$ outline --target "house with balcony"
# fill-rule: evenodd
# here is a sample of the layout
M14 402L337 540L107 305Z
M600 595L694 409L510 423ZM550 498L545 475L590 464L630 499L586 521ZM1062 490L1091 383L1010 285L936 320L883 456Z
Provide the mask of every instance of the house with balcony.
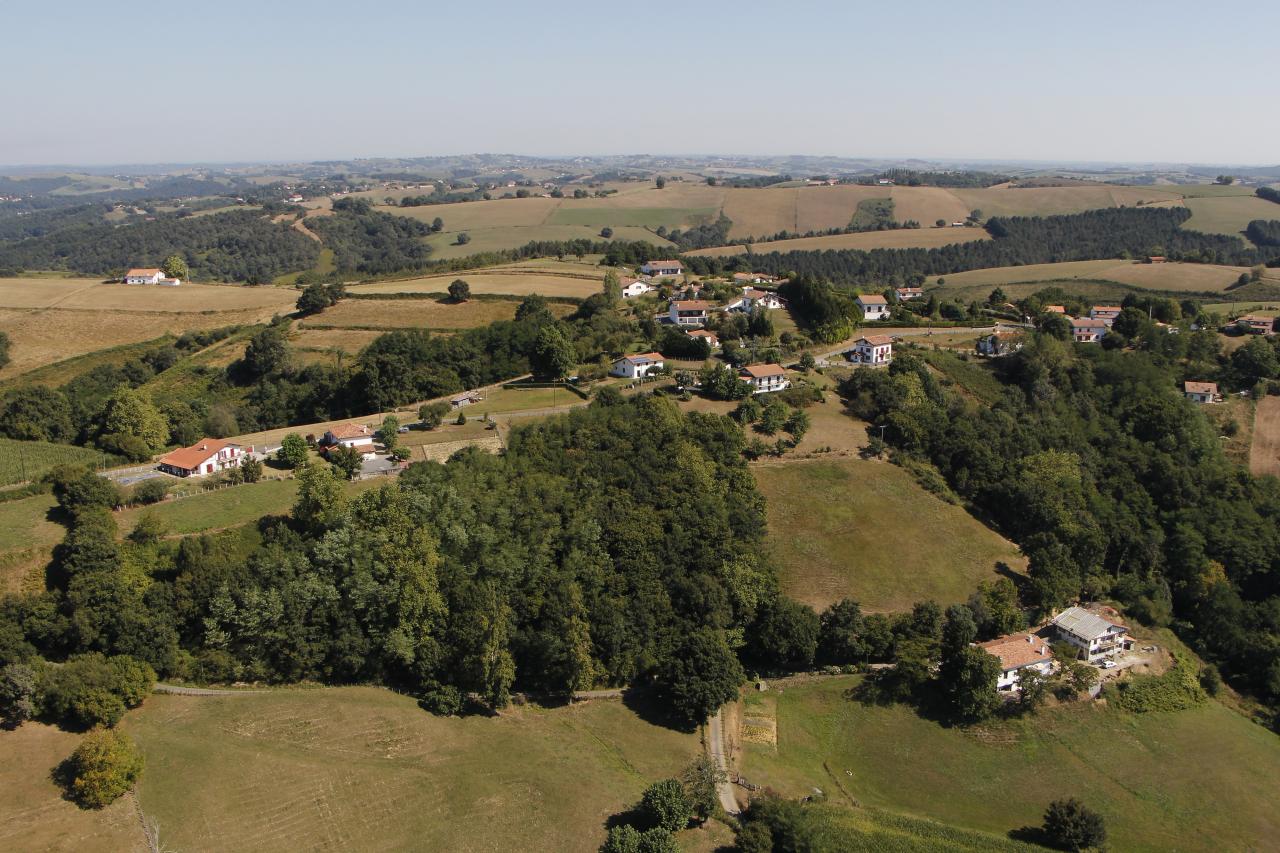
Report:
M1018 632L975 645L1000 660L1001 671L997 681L998 693L1015 695L1021 691L1021 679L1026 672L1033 671L1044 677L1053 673L1054 660L1051 648L1043 638L1029 632Z
M1132 647L1132 641L1125 625L1109 620L1094 612L1078 606L1065 609L1049 623L1059 639L1077 648L1080 659L1092 664L1115 655Z
M1246 315L1239 318L1235 321L1236 325L1246 332L1251 334L1272 335L1274 328L1275 318L1252 315Z
M158 466L160 470L178 477L203 476L208 475L239 466L246 457L243 446L221 439L203 438L196 444L170 452L159 459Z
M1109 329L1114 321L1120 314L1122 310L1122 306L1093 306L1090 310L1090 319L1101 320Z
M751 385L754 394L759 394L783 390L790 385L785 369L779 364L766 364L748 365L740 371L739 378Z
M674 300L670 303L669 312L670 323L679 326L705 326L711 313L716 307L714 303L706 300Z
M923 288L913 287L901 287L895 289L895 294L900 301L907 301L926 298Z
M725 311L732 312L750 313L758 307L771 310L783 307L783 300L775 293L747 287L742 290L742 295L731 301L725 307Z
M1072 338L1078 343L1099 343L1106 334L1109 326L1104 321L1087 318L1071 318Z
M640 297L657 289L647 282L632 278L624 278L620 280L621 292L623 299L630 299Z
M851 361L857 364L876 366L877 365L888 365L892 360L892 338L887 335L873 335L861 337L854 342L854 347L850 354Z

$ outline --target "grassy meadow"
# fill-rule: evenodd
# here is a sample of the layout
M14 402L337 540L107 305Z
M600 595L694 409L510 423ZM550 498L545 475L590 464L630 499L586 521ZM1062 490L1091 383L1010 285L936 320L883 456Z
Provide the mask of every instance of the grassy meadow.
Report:
M1223 195L1189 198L1183 204L1192 211L1192 217L1182 226L1186 229L1239 236L1245 240L1242 233L1252 219L1280 219L1280 206L1252 195Z
M496 321L513 319L519 303L515 300L505 301L471 301L456 303L447 300L423 299L383 300L345 300L319 314L298 323L298 328L385 330L420 328L455 331L488 325ZM573 306L553 303L548 307L554 314L563 315L573 312Z
M597 268L593 273L571 273L559 274L526 267L510 267L352 286L349 292L359 294L419 293L445 293L450 283L460 278L467 282L473 294L500 294L523 296L536 293L543 296L586 297L601 291L605 273Z
M137 795L143 812L160 823L165 844L181 850L291 850L329 848L468 850L596 850L605 837L605 820L635 803L647 783L676 774L700 749L698 738L647 722L619 701L600 701L553 709L512 708L495 717L438 718L421 711L412 699L378 688L287 690L228 698L153 696L123 724L145 752L148 766Z
M932 248L959 243L992 239L984 229L972 228L941 228L926 227L917 229L904 229L864 232L817 237L759 242L750 246L740 245L696 250L687 254L722 257L741 254L764 254L776 252L852 249L868 250L878 248Z
M38 495L18 500L0 502L0 594L42 590L44 578L43 570L50 560L53 548L65 535L65 528L51 517L56 503L51 495Z
M953 826L1001 834L1025 826L1037 826L1049 800L1076 795L1105 816L1112 849L1129 851L1266 850L1280 831L1280 819L1274 807L1274 780L1280 777L1280 746L1274 734L1212 700L1193 710L1137 715L1084 703L1045 709L1033 717L968 730L942 726L901 705L868 706L845 697L859 677L822 680L781 689L776 696L777 746L745 743L740 772L750 780L798 797L816 785L831 793L832 799L945 822Z
M962 510L926 492L905 469L885 462L845 459L800 461L752 467L757 483L767 500L769 547L779 566L786 594L819 610L846 596L858 601L871 612L908 610L914 602L930 598L946 604L965 600L981 580L995 580L997 561L1020 571L1024 563L1016 547Z
M1250 470L1257 475L1270 474L1280 476L1280 397L1267 395L1257 402L1252 431L1252 437L1248 462Z

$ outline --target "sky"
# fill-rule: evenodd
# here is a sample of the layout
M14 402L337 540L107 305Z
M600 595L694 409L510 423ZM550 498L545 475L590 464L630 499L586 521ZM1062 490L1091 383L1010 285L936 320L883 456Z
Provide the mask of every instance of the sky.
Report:
M897 158L1256 164L1280 163L1279 54L1269 40L1280 27L1280 2L1084 1L1076 3L890 0L659 3L565 2L349 2L268 0L203 3L45 0L6 3L0 22L6 36L0 102L0 165L296 161L499 152L549 156L577 154L799 154Z

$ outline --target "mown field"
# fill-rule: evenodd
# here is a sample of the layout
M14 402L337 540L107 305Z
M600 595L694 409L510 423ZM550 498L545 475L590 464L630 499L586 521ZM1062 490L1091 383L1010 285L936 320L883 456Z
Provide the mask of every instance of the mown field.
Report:
M1280 397L1267 395L1257 402L1253 424L1252 439L1249 456L1249 468L1254 474L1261 475L1267 474L1280 476Z
M43 589L43 570L51 556L52 549L65 535L65 528L51 517L55 502L51 495L40 495L0 503L0 594Z
M1248 268L1188 263L1145 264L1140 262L1109 259L980 269L932 277L927 281L926 288L938 287L941 278L943 291L967 298L976 295L985 297L991 288L1001 286L1012 296L1009 285L1032 284L1044 286L1051 282L1066 287L1072 279L1081 279L1083 284L1102 282L1114 282L1125 287L1168 292L1205 293L1223 292L1237 283L1240 275L1248 272ZM1280 278L1267 275L1261 282L1262 286L1280 286Z
M0 331L7 332L12 342L12 362L0 372L0 381L64 360L110 348L151 340L166 334L266 321L275 313L291 311L297 298L295 291L277 288L185 284L176 288L104 284L91 279L29 277L0 279Z
M754 783L770 786L790 796L802 796L818 785L837 801L857 803L998 834L1040 823L1045 806L1053 799L1075 795L1106 818L1110 849L1129 851L1268 850L1280 831L1280 817L1274 807L1275 779L1280 778L1280 744L1273 733L1214 702L1186 711L1139 715L1081 704L1043 710L1033 717L969 730L947 727L921 717L906 706L866 706L845 697L858 676L787 687L776 694L777 746L746 743L740 772Z
M958 243L992 239L983 228L940 228L926 227L918 229L904 229L866 232L755 243L750 246L740 245L696 250L687 254L721 257L740 254L765 254L773 252L804 251L820 251L840 249L911 248L931 248Z
M884 462L844 459L832 461L815 460L753 466L753 471L768 506L769 546L780 568L783 586L788 595L819 609L848 596L872 611L907 610L915 602L931 598L945 605L966 599L981 580L995 580L997 561L1021 572L1024 562L1015 546L981 524L962 509L941 500L922 489L906 470Z
M461 303L430 299L389 299L385 300L346 300L298 324L299 329L320 328L390 329L416 328L459 330L484 326L497 321L514 319L518 301L484 301L474 300ZM573 305L553 304L548 306L553 313L563 315L573 312Z
M651 724L618 701L596 701L558 709L512 708L495 717L438 718L421 711L413 700L381 689L352 687L321 690L284 690L268 694L221 698L153 696L123 724L145 751L148 765L138 792L142 810L161 824L163 841L173 849L210 851L327 849L530 850L596 850L604 838L607 817L632 806L648 783L676 774L700 748L697 737Z
M429 293L445 293L450 283L457 279L466 280L473 294L504 294L523 296L535 293L544 296L587 297L601 290L605 273L597 269L591 274L559 275L541 272L536 268L495 268L495 269L351 286L350 292L360 294L380 294L410 292Z
M1250 221L1256 219L1280 219L1280 205L1249 195L1232 195L1189 198L1183 203L1194 215L1182 226L1187 229L1240 236Z

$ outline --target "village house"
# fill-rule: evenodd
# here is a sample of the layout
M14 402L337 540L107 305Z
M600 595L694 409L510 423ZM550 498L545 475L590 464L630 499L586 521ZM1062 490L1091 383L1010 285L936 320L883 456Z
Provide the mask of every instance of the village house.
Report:
M876 321L890 318L890 308L884 296L877 294L860 294L855 301L862 313L864 321Z
M647 262L640 267L640 271L644 274L653 277L670 277L683 275L683 266L681 262L676 260L655 260Z
M748 365L740 371L739 378L752 385L753 393L757 394L783 390L790 386L784 367L777 364L771 363L767 364Z
M689 337L705 340L713 351L720 348L720 343L717 335L713 332L706 330L694 330L687 333Z
M1273 333L1275 318L1250 315L1246 315L1238 318L1235 322L1238 326L1248 333L1255 334L1269 335Z
M925 298L925 294L922 288L914 287L903 287L895 289L895 294L900 301L906 301Z
M373 454L374 442L374 431L371 427L361 424L344 424L333 427L324 433L321 444L330 447L340 446L353 448L366 454Z
M1102 321L1086 318L1071 318L1071 323L1073 339L1078 343L1098 343L1107 334L1107 324Z
M239 466L245 457L244 449L240 445L221 439L202 438L198 443L173 451L161 457L158 464L160 470L178 477L203 476Z
M1046 305L1042 307L1045 313L1066 314L1065 307L1061 305Z
M1018 351L1023 347L1025 340L1025 335L1020 332L1005 331L993 333L978 339L976 347L978 354L993 357L998 357L1008 355Z
M758 307L766 309L780 309L784 304L781 298L774 293L747 287L743 291L741 296L728 303L725 307L726 312L734 312L749 313Z
M733 281L738 284L770 284L778 282L778 278L774 276L766 274L753 272L745 273L733 273Z
M149 284L173 286L181 285L181 279L166 277L162 269L155 268L135 268L129 270L124 277L124 284Z
M1102 659L1112 657L1119 652L1133 647L1126 626L1108 620L1093 612L1077 606L1073 606L1065 610L1050 622L1059 639L1076 647L1081 658L1092 664Z
M1015 694L1021 691L1021 680L1024 673L1034 671L1045 677L1053 673L1054 661L1051 648L1045 640L1031 633L1018 632L975 645L1000 660L1001 671L996 684L998 692Z
M1154 264L1160 264L1168 262L1165 256L1149 256L1146 260L1147 263Z
M1120 314L1122 310L1122 306L1093 306L1090 310L1090 319L1101 320L1109 329L1114 321Z
M713 302L701 300L674 300L670 303L669 314L670 322L679 326L705 326L711 312L715 307Z
M1217 402L1221 400L1216 383L1209 382L1187 381L1184 385L1184 394L1188 399L1200 404Z
M851 359L854 363L868 365L888 365L892 360L892 338L887 335L873 335L858 338L851 353Z
M657 289L648 283L635 278L624 278L620 280L622 297L625 299L635 298L651 292Z
M656 352L649 352L640 354L626 355L614 360L611 371L611 375L632 379L643 378L659 373L664 367L663 355Z

